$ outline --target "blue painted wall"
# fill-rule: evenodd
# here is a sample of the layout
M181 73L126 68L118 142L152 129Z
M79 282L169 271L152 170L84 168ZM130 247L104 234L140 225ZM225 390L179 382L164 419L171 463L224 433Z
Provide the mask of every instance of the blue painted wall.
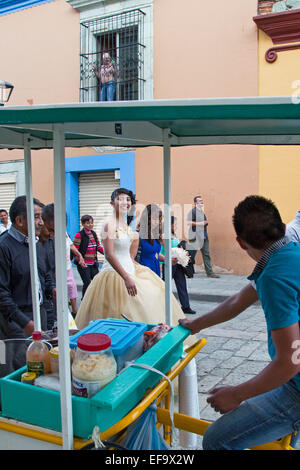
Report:
M120 187L126 188L135 192L135 156L134 152L128 152L124 153L99 155L93 155L77 157L70 157L65 159L65 165L66 201L67 223L67 229L70 236L72 239L80 228L79 213L79 196L78 177L80 173L107 171L119 169L120 171Z

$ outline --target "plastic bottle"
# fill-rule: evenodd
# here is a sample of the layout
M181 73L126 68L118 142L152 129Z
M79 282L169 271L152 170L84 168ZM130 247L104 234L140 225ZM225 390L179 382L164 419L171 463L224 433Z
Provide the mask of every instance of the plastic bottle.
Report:
M36 373L37 376L50 373L51 371L51 366L49 353L48 348L42 341L42 336L40 331L34 331L32 335L33 342L29 346L26 352L26 357L27 371Z

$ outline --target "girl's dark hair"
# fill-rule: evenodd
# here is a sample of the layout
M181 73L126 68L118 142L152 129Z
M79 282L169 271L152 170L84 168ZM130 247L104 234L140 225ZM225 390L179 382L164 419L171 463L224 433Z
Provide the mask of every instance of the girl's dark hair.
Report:
M255 195L247 197L237 205L237 206L234 210L233 223L237 236L248 243L251 247L258 249L264 249L270 244L282 238L285 234L285 228L278 210L272 201L261 196Z
M91 220L93 221L94 220L92 216L87 214L85 216L84 214L81 218L81 223L82 225L87 222Z
M111 195L111 202L115 202L114 201L119 195L124 194L130 197L131 201L131 207L129 212L127 216L127 223L129 226L134 218L135 212L136 199L135 195L132 191L125 188L117 188Z
M24 218L27 218L27 213L26 196L24 195L22 196L18 196L13 202L10 207L9 214L10 219L12 224L14 224L17 216L20 216ZM37 199L33 198L33 203L41 208L45 205L42 203Z
M155 239L161 242L162 240L162 210L155 204L148 204L142 212L139 224L139 234L142 239L146 239L149 243L153 245ZM159 223L157 227L156 226L154 234L151 225L151 219L152 215L158 215L159 219Z
M172 230L172 225L173 227L176 221L177 220L175 216L172 215L171 218L171 232Z

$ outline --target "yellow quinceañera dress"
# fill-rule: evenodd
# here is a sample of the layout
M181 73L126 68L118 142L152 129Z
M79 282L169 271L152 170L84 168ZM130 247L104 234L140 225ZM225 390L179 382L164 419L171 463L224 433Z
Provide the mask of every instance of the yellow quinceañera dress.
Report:
M137 291L137 295L133 296L129 295L122 277L117 273L106 259L101 270L93 279L88 288L82 301L75 320L77 327L80 329L84 328L90 321L102 318L123 318L120 314L125 314L130 320L152 324L165 323L165 282L151 270L146 267L133 262L130 253L130 247L133 237L133 233L129 226L126 231L118 228L114 242L114 254L125 270L130 274L136 285ZM179 318L184 318L184 315L179 304L172 293L172 326L177 326Z

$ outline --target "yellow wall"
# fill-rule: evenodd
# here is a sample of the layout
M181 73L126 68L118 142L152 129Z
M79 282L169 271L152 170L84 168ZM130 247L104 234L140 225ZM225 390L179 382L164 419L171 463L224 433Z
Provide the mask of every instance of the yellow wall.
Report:
M270 198L274 201L281 213L283 220L287 222L294 218L296 211L300 209L300 150L299 146L261 146L259 150L259 193ZM259 30L259 96L290 96L298 90L293 88L293 84L296 80L300 80L300 72L299 68L300 58L300 50L287 51L278 53L278 57L276 61L272 63L268 63L265 59L265 53L270 47L274 46L270 38L263 32Z

